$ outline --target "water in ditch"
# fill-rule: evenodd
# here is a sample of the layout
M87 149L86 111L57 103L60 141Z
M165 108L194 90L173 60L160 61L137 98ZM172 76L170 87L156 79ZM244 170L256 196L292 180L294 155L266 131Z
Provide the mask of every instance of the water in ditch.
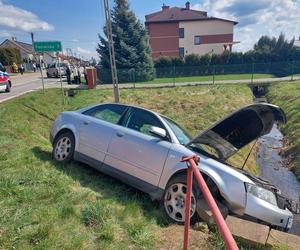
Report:
M259 148L257 154L257 162L260 168L260 176L271 181L273 184L279 188L284 196L297 200L299 200L300 192L300 184L293 173L285 166L282 158L279 154L279 149L283 148L283 136L279 129L278 129L277 125L274 125L270 133L264 136L259 139ZM289 232L300 236L300 214L294 216L293 226Z

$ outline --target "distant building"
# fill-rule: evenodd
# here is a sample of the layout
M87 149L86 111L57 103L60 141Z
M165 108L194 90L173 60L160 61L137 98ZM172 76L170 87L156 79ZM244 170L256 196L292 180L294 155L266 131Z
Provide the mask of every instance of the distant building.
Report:
M0 48L16 48L20 50L22 60L29 61L27 62L34 60L34 53L32 44L17 41L16 37L12 37L12 39L7 39L0 44ZM42 53L42 57L41 58L44 62L48 64L52 63L55 59L56 58L54 53Z
M194 10L190 9L190 3L186 2L185 8L162 6L162 10L145 16L146 20L145 24L148 30L150 38L150 45L152 49L152 55L153 59L163 56L184 56L190 54L194 54L203 55L209 53L221 54L226 50L231 51L234 44L239 43L233 41L233 34L234 26L238 23L235 21L207 16L207 12Z

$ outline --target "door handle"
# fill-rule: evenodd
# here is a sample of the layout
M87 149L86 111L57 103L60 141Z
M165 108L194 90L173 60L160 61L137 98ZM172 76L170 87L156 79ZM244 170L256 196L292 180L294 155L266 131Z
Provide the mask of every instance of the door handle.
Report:
M83 122L84 125L88 125L89 123L86 121Z
M119 137L123 137L125 134L122 132L118 132L115 134Z

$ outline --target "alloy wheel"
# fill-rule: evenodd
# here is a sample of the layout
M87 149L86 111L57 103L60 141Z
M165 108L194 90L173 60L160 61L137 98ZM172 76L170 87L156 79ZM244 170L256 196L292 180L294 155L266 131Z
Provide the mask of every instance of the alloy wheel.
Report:
M69 155L71 151L71 140L67 137L61 137L56 144L54 152L55 159L59 161L62 161L66 159Z
M168 187L168 188L165 194L164 201L164 205L166 212L169 217L177 222L181 223L185 221L185 201L186 197L187 187L185 184L179 183L175 183ZM190 214L191 218L194 214L196 209L196 201L194 195L192 191L191 204L191 209Z

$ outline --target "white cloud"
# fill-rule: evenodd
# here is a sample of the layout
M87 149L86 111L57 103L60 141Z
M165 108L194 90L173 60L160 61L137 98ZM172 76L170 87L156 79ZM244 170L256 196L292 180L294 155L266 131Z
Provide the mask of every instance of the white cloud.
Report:
M54 27L48 23L39 19L39 17L33 13L29 11L16 7L12 5L6 4L1 1L0 2L0 26L8 27L14 29L25 31L35 31L39 30L46 31L50 31L54 29Z
M12 37L12 34L9 32L5 30L1 30L3 31L0 31L0 37Z
M97 57L97 53L95 49L94 51L91 50L79 47L76 48L76 53L87 58L96 57Z
M287 39L291 39L300 35L300 0L203 0L203 2L192 6L191 8L208 11L208 15L224 18L235 20L239 22L239 24L235 26L235 40L242 42L234 47L236 50L243 51L250 50L261 35L277 36L282 32L285 34Z

